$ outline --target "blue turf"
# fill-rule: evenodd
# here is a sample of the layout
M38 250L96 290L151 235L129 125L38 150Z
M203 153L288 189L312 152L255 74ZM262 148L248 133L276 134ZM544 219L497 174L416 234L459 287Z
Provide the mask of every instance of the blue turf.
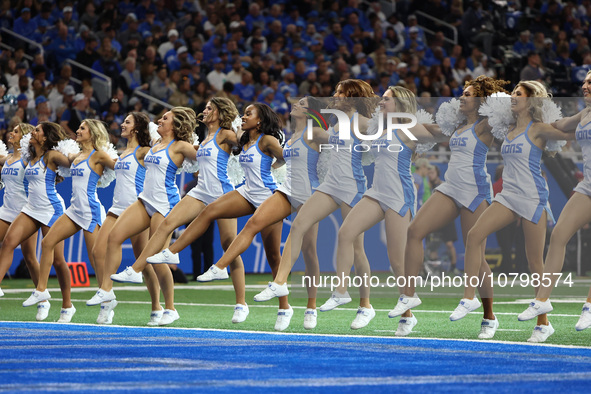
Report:
M591 349L567 348L463 341L294 335L158 328L140 328L2 322L0 326L0 391L38 392L51 391L86 391L105 390L122 392L136 390L155 392L169 391L184 392L206 391L225 392L253 391L288 392L364 391L370 389L374 392L459 391L492 390L496 392L521 391L545 392L567 389L571 392L588 392L591 380Z

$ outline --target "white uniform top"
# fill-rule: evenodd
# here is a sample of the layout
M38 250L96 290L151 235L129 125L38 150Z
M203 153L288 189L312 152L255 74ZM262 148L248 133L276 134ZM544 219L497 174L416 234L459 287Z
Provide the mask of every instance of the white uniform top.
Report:
M63 198L56 192L55 183L57 173L46 167L43 157L34 164L29 163L25 172L25 178L28 182L28 203L23 207L22 212L34 219L47 226L52 226L55 221L64 213L65 208Z
M491 203L492 191L490 176L487 172L486 167L486 161L488 149L485 143L481 141L476 134L475 129L476 123L472 127L458 134L457 130L450 139L449 144L451 152L451 158L445 176L445 182L438 186L436 190L452 198L458 203L473 212L485 200Z
M25 171L25 165L22 159L20 159L11 164L5 163L1 173L1 178L5 185L3 203L2 207L0 207L0 220L1 220L11 223L21 211L27 202L26 183L24 179Z
M548 204L549 190L546 182L541 173L541 166L542 150L533 143L528 136L528 132L533 122L531 120L525 131L517 136L512 140L505 138L501 150L505 166L503 172L503 190L495 196L495 200L525 219L537 224L544 210L548 211L549 219L554 220Z
M236 190L256 208L261 205L264 200L270 196L277 189L277 185L271 171L272 158L261 151L259 147L259 143L264 134L260 134L255 143L246 150L242 149L239 156L239 161L245 173L245 184Z
M415 215L417 207L417 191L415 187L411 170L411 164L412 150L405 145L395 131L394 135L396 139L388 140L386 134L374 141L371 146L375 156L375 169L372 187L366 191L365 195L378 201L384 210L389 209L395 210L403 218L410 209L411 216Z
M329 130L329 144L333 146L328 169L323 182L317 189L319 191L329 195L334 198L339 202L343 202L352 207L362 198L363 194L366 190L366 178L363 171L362 160L362 149L355 150L355 146L359 146L360 141L352 134L350 139L346 140L339 139L339 134L332 126Z
M90 166L89 161L90 157L95 153L94 149L88 157L88 158L77 164L70 165L70 172L72 179L72 197L68 208L65 213L70 219L84 230L94 232L96 225L101 226L105 218L105 211L97 196L97 184L100 177Z
M578 124L576 131L576 139L581 147L583 156L584 168L583 167L584 180L578 183L574 190L580 193L591 196L591 121L584 125Z
M317 173L317 165L319 157L319 152L310 147L303 138L305 134L306 130L304 130L301 136L290 145L287 142L283 150L283 156L286 163L286 176L285 181L281 184L277 190L285 194L289 199L292 205L296 208L303 204L309 198L319 185L319 181Z
M143 191L140 193L139 198L150 205L151 209L155 210L164 216L168 214L180 200L180 196L178 188L176 184L176 172L178 168L171 159L168 152L169 147L176 140L172 140L165 148L155 153L152 147L144 158L144 164L146 168L146 180Z
M139 162L136 155L137 151L140 147L139 145L133 152L124 157L119 158L115 165L116 179L112 205L109 211L119 217L125 209L136 201L138 196L143 189L146 170Z
M199 167L199 174L198 183L195 187L191 189L187 195L201 201L207 205L211 203L224 194L235 189L229 179L227 171L227 167L230 154L220 148L216 140L221 127L219 127L212 139L201 145L197 151L197 160Z

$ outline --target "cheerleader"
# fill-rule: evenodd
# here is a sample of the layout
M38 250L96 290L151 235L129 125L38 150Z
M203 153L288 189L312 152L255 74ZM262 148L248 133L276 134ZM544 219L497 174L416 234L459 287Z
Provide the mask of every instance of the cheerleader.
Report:
M465 122L452 131L448 131L451 135L450 142L451 156L444 183L437 187L432 195L420 209L408 228L404 260L405 264L406 287L397 304L388 316L392 318L401 315L412 326L417 325L416 317L412 316L410 310L421 304L421 300L416 296L414 277L418 276L422 266L424 256L423 241L427 235L447 225L459 216L461 221L463 239L465 243L468 232L491 202L492 195L490 179L486 171L486 158L488 150L494 139L490 125L479 116L478 112L482 98L497 92L503 92L506 82L481 76L473 80L466 82L463 93L459 101L459 115L465 116ZM499 323L492 312L492 300L488 297L491 287L490 279L480 287L485 308L485 312L481 327L479 338L493 338ZM484 244L479 254L482 272L487 272L485 278L489 279L490 269L484 257ZM440 127L434 125L425 125L431 133Z
M536 81L520 81L511 93L511 110L515 116L515 123L506 136L501 149L504 162L503 181L503 190L495 196L495 200L483 213L468 234L466 243L465 268L467 279L465 285L464 297L449 319L453 321L459 320L480 306L480 302L475 297L475 290L470 279L476 276L482 277L478 272L481 267L481 254L487 236L503 228L521 217L525 240L525 245L528 264L532 273L543 274L543 259L547 222L553 219L548 203L549 190L541 171L541 162L542 154L548 140L562 140L570 138L552 126L543 122L542 99L549 96L544 86ZM543 342L555 331L544 313L538 316L537 324L528 342Z
M120 274L113 275L113 280L120 282L141 283L142 278L140 273L146 269L154 269L146 263L146 258L159 252L168 245L171 233L178 227L189 223L198 216L203 209L218 198L235 189L228 178L227 165L232 151L238 144L236 133L232 129L232 123L239 115L238 111L232 101L226 98L213 97L207 104L203 113L203 120L209 131L208 136L200 144L197 154L197 159L199 166L199 173L198 184L174 208L159 226L150 239L146 247L133 265ZM244 322L248 314L248 308L245 301L245 288L244 267L241 259L238 255L232 262L232 280L234 285L236 297L236 303L232 323ZM217 220L222 246L225 250L236 236L237 222L235 218Z
M116 182L113 197L113 202L99 231L92 252L96 266L100 267L105 281L110 273L104 273L104 266L106 257L107 239L117 219L125 209L136 201L144 186L145 172L144 159L150 147L149 119L147 115L137 112L129 113L121 125L121 136L127 139L127 147L115 164ZM152 303L150 319L147 325L152 326L157 325L163 315L163 310L159 302L160 288L152 267L146 267L145 273L146 277L146 284L151 297ZM114 316L114 309L117 304L116 300L102 302L101 296L103 293L99 291L91 300L87 301L87 305L96 305L101 304L99 315L97 319L97 324L111 324ZM131 238L131 242L134 254L137 258L147 244L149 232L147 229Z
M97 280L101 280L102 267L95 265L92 251L97 234L105 216L105 211L98 198L96 191L98 181L103 172L105 167L113 169L115 163L103 149L107 147L108 141L108 133L103 123L93 119L87 119L82 122L76 133L76 140L82 151L76 155L70 167L70 174L72 178L72 195L70 207L56 220L55 224L43 238L39 280L36 290L22 305L27 306L52 298L47 290L47 286L56 246L83 229L86 246L89 253L89 260L96 274ZM62 311L62 315L68 312Z
M232 261L249 247L257 233L261 232L266 228L275 224L280 223L294 211L298 211L305 202L311 195L319 184L317 173L317 166L320 144L328 142L328 136L324 130L317 128L313 129L312 139L308 138L306 126L307 117L305 112L309 109L319 113L322 104L317 100L310 97L304 97L292 105L291 117L295 122L295 131L285 145L283 149L283 156L286 162L287 169L285 182L277 188L273 194L263 202L250 219L213 268L196 279L202 283L216 279L216 273L223 272ZM304 237L303 246L303 252L305 264L305 274L309 277L319 277L319 267L316 249L318 227L316 224ZM304 328L309 330L315 328L317 323L316 298L317 288L311 285L308 289L308 301L304 316ZM281 331L287 328L291 314L279 315L275 328Z
M196 160L196 151L192 144L193 132L196 126L196 115L192 109L184 107L175 107L166 112L158 122L158 133L161 137L160 141L150 149L144 158L144 164L146 168L144 187L137 200L122 212L108 236L103 280L99 290L95 296L104 302L114 301L116 297L112 289L113 284L110 275L115 273L121 262L122 244L126 239L137 235L149 228L151 234L160 225L180 200L180 196L176 181L176 172L185 159ZM180 318L174 306L174 288L171 270L165 264L154 268L165 299L165 309L157 325L168 325Z
M65 210L63 200L55 188L58 166L66 167L70 165L68 157L53 149L61 141L66 139L67 135L60 125L50 122L41 122L31 133L28 151L29 161L25 171L25 180L28 184L28 201L14 220L5 236L0 253L0 267L9 267L13 258L14 249L40 230L45 237L53 225ZM63 241L56 246L53 256L54 265L62 294L62 308L58 322L70 322L76 310L71 302L70 293L70 272L63 255ZM31 298L35 301L29 302L25 301L22 306L29 306L49 299L49 293L34 290ZM41 280L41 272L38 277L36 288Z
M591 221L591 88L591 72L588 72L582 86L586 108L574 116L556 122L552 125L565 132L575 132L575 137L582 150L584 165L584 180L575 187L574 192L563 209L551 234L549 246L545 262L544 274L541 279L541 286L535 299L526 310L517 317L521 321L530 320L542 314L548 313L553 310L549 298L557 280L557 274L561 272L564 262L566 246L569 241L578 230ZM575 327L578 332L591 326L591 288L583 308L580 318Z
M265 301L275 297L286 296L288 292L286 281L291 270L300 253L304 236L313 226L339 208L344 219L361 199L366 188L366 181L361 162L361 152L354 148L361 142L351 133L351 138L347 140L340 140L338 127L332 127L329 132L329 143L339 147L339 151L333 154L324 181L306 202L293 222L290 234L285 244L279 270L275 278L264 291L255 296L255 301ZM334 96L336 108L346 113L351 120L358 116L359 130L366 130L369 118L376 102L369 99L376 96L368 83L360 80L345 80L338 83ZM366 326L375 316L375 312L369 301L369 288L363 287L360 290L360 304L356 317L351 326L352 329L358 329ZM353 242L354 263L357 276L370 276L369 263L364 251L363 234L360 234ZM327 302L320 307L320 311L328 311L351 301L349 294L335 291ZM353 97L362 99L354 102L350 101Z
M0 210L0 240L3 240L8 230L10 225L18 215L27 202L27 194L24 179L25 171L27 164L21 156L20 147L21 139L35 128L29 124L21 123L14 127L12 131L8 132L7 139L8 143L12 145L13 149L13 153L0 158L0 162L3 166L2 171L2 180L5 184L4 203ZM21 245L24 260L30 273L35 286L37 285L39 270L39 264L37 260L36 253L37 233L35 232L31 237L24 241ZM50 307L50 303L47 301L39 304L36 319L41 322L47 318ZM0 284L9 267L0 267ZM0 288L0 296L4 295Z
M283 161L281 143L282 138L280 118L268 105L256 103L248 106L242 119L242 127L243 133L239 140L241 150L239 161L245 173L245 184L236 190L225 194L206 206L187 228L178 240L167 249L147 259L148 263L160 266L166 263L178 263L178 253L196 239L203 235L213 220L235 218L252 214L266 199L272 195L277 186L271 172L271 165L274 158L280 165ZM262 230L263 243L269 264L275 274L280 258L280 250L282 222L278 222ZM291 318L292 310L287 301L287 296L280 300L278 319L282 321L287 317ZM211 279L228 279L227 269L221 270L214 266L208 273L216 275ZM248 314L247 306L242 313ZM281 327L286 323L280 323Z

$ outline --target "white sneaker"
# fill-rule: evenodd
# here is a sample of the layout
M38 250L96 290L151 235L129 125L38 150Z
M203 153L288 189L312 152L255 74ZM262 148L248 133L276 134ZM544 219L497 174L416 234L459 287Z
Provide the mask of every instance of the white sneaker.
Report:
M415 308L421 304L422 302L419 297L415 294L414 296L410 297L406 295L402 294L399 298L397 304L392 311L389 312L388 317L393 318L401 315L408 310Z
M478 309L481 305L480 301L476 298L469 300L471 299L462 298L458 306L450 316L450 321L456 321L461 319L465 317L468 313Z
M89 300L86 303L87 306L92 306L102 304L102 303L112 301L116 299L115 295L112 288L109 292L105 291L99 288L99 289L93 297Z
M4 295L4 293L0 287L0 297L3 297Z
M322 312L324 312L332 310L339 306L344 305L352 301L351 297L347 291L343 294L339 293L335 290L331 295L331 297L318 309Z
M244 322L249 314L249 309L247 305L245 304L236 304L235 308L234 309L234 313L232 319L232 323L239 323Z
M581 316L577 323L575 327L577 331L581 331L591 326L591 303L587 302L583 305Z
M45 320L48 316L49 311L51 306L49 302L45 301L46 302L41 302L37 304L37 312L36 319L37 321L41 321Z
M111 324L114 316L114 309L118 303L116 300L113 300L102 303L101 305L99 314L97 318L97 324Z
M76 312L76 308L72 305L72 307L70 308L62 308L60 314L60 316L57 322L60 323L67 323L71 322L72 318Z
M160 326L168 325L179 319L180 317L177 311L175 310L165 309L160 320L158 324Z
M527 341L533 343L541 343L546 341L555 331L550 322L549 321L548 325L536 325L533 332L531 336Z
M551 312L553 308L549 300L544 301L534 300L525 311L518 315L518 321L527 321L533 319L539 315Z
M280 297L285 296L289 294L287 283L280 285L274 282L268 282L268 287L261 292L254 296L254 301L261 302L268 301L275 297Z
M31 306L40 302L45 301L51 299L50 292L46 289L45 291L41 292L34 290L29 298L22 303L23 307L26 307Z
M111 280L115 282L126 283L130 283L141 284L143 281L142 277L142 273L135 272L132 266L128 266L125 270L117 274L110 275Z
M168 248L146 259L147 263L152 264L173 264L178 265L180 262L178 254L172 253Z
M479 339L492 339L494 336L499 326L499 324L498 319L491 320L487 319L483 319L481 323L481 328L480 332L478 336Z
M291 306L289 306L289 309L280 309L278 310L276 323L274 329L277 331L283 331L288 328L290 322L293 315L293 310Z
M370 308L360 307L358 308L356 316L351 325L351 329L355 329L354 330L362 328L368 325L371 320L375 317L376 313L372 306L370 304Z
M198 276L197 279L198 282L209 282L215 280L224 280L230 278L226 268L220 270L216 265L212 265L204 274Z
M153 311L152 311L150 315L150 319L148 323L146 324L149 326L155 326L159 325L159 323L163 315L164 311L163 309L159 309L161 310Z
M405 336L409 335L412 331L412 329L416 326L418 322L415 316L413 315L410 317L402 317L400 318L398 328L396 332L395 331L395 336Z
M317 313L316 309L307 308L305 312L304 321L304 328L307 330L311 330L315 328L317 324Z

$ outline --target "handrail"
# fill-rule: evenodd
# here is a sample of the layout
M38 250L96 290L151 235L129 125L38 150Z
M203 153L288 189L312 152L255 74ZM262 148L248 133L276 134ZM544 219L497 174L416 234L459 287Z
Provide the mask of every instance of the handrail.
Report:
M8 50L12 52L16 51L14 50L16 49L6 44L2 43L0 43L0 47ZM33 59L33 57L25 53L24 52L23 57L26 59L32 61Z
M110 86L112 82L112 79L108 76L95 70L80 63L71 59L66 59L66 62L71 64L88 72L102 78L106 80L106 81L109 85Z
M167 103L147 94L138 90L137 90L133 92L133 94L148 100L154 103L162 106L169 109L172 109L173 107L171 104Z
M450 24L432 16L421 11L414 11L414 14L419 15L423 17L431 20L452 30L453 34L453 40L449 39L445 37L446 41L448 41L453 44L456 45L458 44L458 32L456 27ZM422 29L432 34L436 34L434 32L424 28L423 26Z
M33 46L37 47L42 55L43 53L44 55L44 50L42 45L39 43L26 37L16 33L4 27L3 26L0 30L4 32L14 36L19 39L28 43Z

